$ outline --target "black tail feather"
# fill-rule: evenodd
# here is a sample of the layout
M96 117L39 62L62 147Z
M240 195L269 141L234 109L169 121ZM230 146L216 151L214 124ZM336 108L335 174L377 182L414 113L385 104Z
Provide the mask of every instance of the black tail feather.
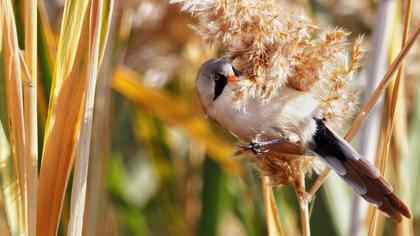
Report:
M322 120L316 119L317 125L317 131L309 148L316 154L328 163L336 172L341 178L351 186L353 190L366 200L388 215L394 221L400 222L402 218L401 214L408 218L412 217L408 208L394 193L391 186L380 173L376 167L363 158L342 138L326 126Z

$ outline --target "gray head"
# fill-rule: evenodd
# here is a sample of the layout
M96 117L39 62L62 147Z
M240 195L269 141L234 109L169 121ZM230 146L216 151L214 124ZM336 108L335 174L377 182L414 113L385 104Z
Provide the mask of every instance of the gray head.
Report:
M236 81L236 77L238 74L232 66L228 60L224 59L210 59L202 64L198 72L196 80L196 87L198 95L203 106L206 111L210 104L218 98L222 93L224 89L228 84Z

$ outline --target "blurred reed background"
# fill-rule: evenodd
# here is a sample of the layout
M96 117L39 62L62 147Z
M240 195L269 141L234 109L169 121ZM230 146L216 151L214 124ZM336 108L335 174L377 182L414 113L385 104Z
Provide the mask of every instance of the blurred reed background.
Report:
M231 157L237 140L204 117L195 94L194 81L198 66L207 59L221 55L222 49L207 46L188 26L197 20L180 11L180 6L164 0L37 0L2 0L0 4L0 161L1 198L0 205L0 235L7 235L283 235L300 235L299 210L293 189L289 187L273 188L264 184L249 160ZM367 128L363 128L353 144L383 171L401 197L408 202L414 218L397 225L359 202L336 174L330 174L310 205L311 235L420 235L420 97L417 92L420 72L420 49L418 41L406 57L398 79L390 85L371 116ZM366 104L370 95L400 51L402 43L412 34L420 21L420 1L294 0L320 28L342 27L352 32L350 41L354 42L361 33L365 36L367 53L355 84L360 92L360 107ZM309 187L317 176L308 176ZM412 13L409 22L407 16L410 8Z

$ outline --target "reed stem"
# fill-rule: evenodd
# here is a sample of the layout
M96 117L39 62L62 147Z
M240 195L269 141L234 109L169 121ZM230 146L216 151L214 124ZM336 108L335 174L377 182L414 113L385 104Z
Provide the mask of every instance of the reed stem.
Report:
M381 82L376 89L366 104L359 113L356 118L353 122L350 128L345 137L345 141L351 141L357 131L370 112L374 105L379 100L380 96L389 84L391 80L393 74L398 70L402 63L404 59L420 35L420 23L415 28L414 32L389 68L387 72ZM326 178L331 169L332 168L327 167L318 177L315 182L315 183L311 188L309 192L312 198Z
M389 152L392 135L393 130L395 121L395 113L397 105L400 89L400 83L403 78L402 74L403 70L403 65L403 64L399 67L395 81L390 104L388 111L385 127L385 138L382 152L378 157L379 168L382 175L384 175L388 160L389 156ZM404 24L401 47L404 48L408 34L410 20L411 16L412 0L408 0L404 17ZM369 233L375 234L378 223L378 209L373 209L372 217L369 222L370 224Z
M25 61L28 71L27 70L28 83L23 87L24 95L24 114L26 131L25 129L26 149L26 178L25 182L27 186L27 198L28 234L31 236L36 234L36 227L38 183L38 139L37 114L38 116L37 107L37 1L31 0L24 0L24 7L25 31Z
M311 235L310 228L309 218L308 201L302 199L302 198L296 188L295 189L295 193L299 203L300 216L301 226L302 235L305 236L309 236Z
M272 188L269 183L269 181L270 181L268 176L263 176L262 179L262 186L264 202L264 205L266 216L267 231L269 236L280 235L278 236L283 236L284 232L280 222L278 211L273 192L272 193Z

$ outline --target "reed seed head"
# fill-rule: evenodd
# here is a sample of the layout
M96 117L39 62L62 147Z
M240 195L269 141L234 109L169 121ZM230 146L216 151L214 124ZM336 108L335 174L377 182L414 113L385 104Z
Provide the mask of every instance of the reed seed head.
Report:
M288 1L276 0L264 0L260 1L246 0L239 1L223 0L207 0L203 1L189 0L177 0L171 2L182 2L182 11L186 11L199 20L197 24L191 27L200 35L206 43L220 47L225 51L226 56L243 75L246 79L240 80L236 94L235 101L239 107L245 99L241 99L244 94L251 95L267 101L277 96L279 88L286 86L312 94L321 104L320 113L328 122L333 129L340 129L348 118L351 118L355 110L357 97L355 91L350 88L349 83L354 77L361 64L363 52L362 47L362 38L358 38L350 50L348 40L349 32L339 28L319 29L299 8ZM271 153L269 158L255 158L255 165L263 175L268 175L275 184L294 184L317 165L313 158L290 158L289 154Z

